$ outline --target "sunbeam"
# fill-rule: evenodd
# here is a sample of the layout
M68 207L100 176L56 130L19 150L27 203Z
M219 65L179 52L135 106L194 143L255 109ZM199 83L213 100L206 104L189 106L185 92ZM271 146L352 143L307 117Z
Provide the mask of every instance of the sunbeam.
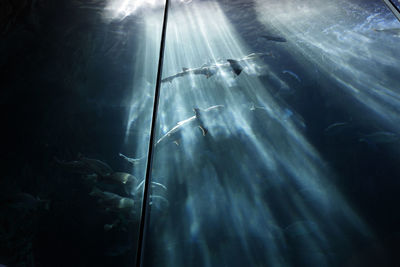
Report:
M135 154L138 158L142 158L147 154L149 135L150 137L150 129L152 109L152 105L154 97L154 91L157 72L158 56L159 46L160 46L162 22L159 18L162 14L162 10L149 11L146 12L145 16L141 17L143 27L141 32L135 37L138 41L136 52L133 54L135 58L133 62L135 71L132 78L132 92L130 108L125 135L125 152L130 156ZM132 169L137 177L144 177L144 168L137 167Z
M399 82L397 78L399 74L399 61L395 58L399 51L399 36L395 30L400 24L385 6L379 0L374 3L353 3L349 1L343 1L328 4L323 1L302 1L288 0L277 3L257 1L258 18L260 22L276 29L283 35L290 38L290 54L299 61L304 56L321 70L329 74L335 82L341 85L342 90L350 94L367 108L376 114L376 120L383 120L390 131L399 132L400 113L400 105ZM384 29L394 29L388 32Z
M154 264L161 260L164 266L187 265L195 259L197 263L191 266L282 266L290 264L293 259L325 266L339 260L331 256L339 242L343 248L352 246L345 234L351 229L360 235L370 235L368 228L341 196L332 181L336 176L303 134L307 126L302 120L280 97L281 91L290 90L289 85L271 67L278 59L266 51L264 57L251 57L252 50L237 32L219 4L215 2L205 1L183 6L172 5L168 27L166 49L158 122L158 138L169 138L169 142L155 146L155 158L152 178L168 185L170 208L160 213L158 209L152 210L150 226L155 232L150 231L149 246L156 247L159 256L148 260ZM311 16L321 12L304 6L302 10ZM282 73L290 75L299 83L303 82L295 73L287 70ZM228 60L233 60L243 68L244 73L235 72L235 66ZM179 134L166 134L173 127L179 128ZM264 83L260 77L267 74L270 82ZM206 110L215 105L224 105L221 109ZM185 254L185 247L189 247L190 254ZM183 228L176 229L177 221ZM165 247L174 247L166 253ZM259 249L263 251L263 255L256 254ZM296 250L305 252L298 256ZM288 250L293 256L287 257Z

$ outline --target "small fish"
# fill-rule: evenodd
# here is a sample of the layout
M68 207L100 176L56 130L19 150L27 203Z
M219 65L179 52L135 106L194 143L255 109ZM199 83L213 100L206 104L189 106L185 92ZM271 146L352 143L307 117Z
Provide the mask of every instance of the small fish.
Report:
M164 185L160 183L155 182L151 182L152 188L161 188L166 191L167 189L168 188ZM144 183L144 179L143 179L136 188L135 191L137 191L141 189L143 187Z
M359 140L359 142L365 142L375 144L383 144L392 143L396 142L400 140L400 135L395 133L390 132L380 131L381 132L370 133L372 134L362 135L362 136Z
M63 168L66 169L71 172L81 174L88 174L90 171L85 163L79 160L73 161L68 161L60 160L56 157L54 157L55 162Z
M277 36L263 35L261 35L261 37L269 41L282 42L287 42L287 40L285 38Z
M78 156L78 160L72 161L62 161L56 158L55 159L56 162L63 167L68 169L73 172L83 174L90 174L94 173L98 175L99 176L105 176L109 175L114 172L113 171L109 165L99 160L83 157L80 153Z
M121 157L128 162L134 165L138 164L145 158L147 157L145 156L143 156L139 158L132 158L128 157L121 153L119 153L120 158Z
M400 37L400 28L387 28L385 29L373 29L373 31L378 32L380 32L391 35L398 37Z
M100 176L105 176L109 175L114 172L113 171L111 167L107 164L106 163L96 159L87 158L82 156L83 155L79 155L79 160L85 163L88 167L90 169L95 173L99 175Z
M98 198L97 202L103 206L106 210L111 211L131 210L134 206L135 203L133 199L128 198L120 196L117 194L109 192L103 191L96 187L95 186L89 195Z
M119 219L114 220L111 224L104 224L103 228L104 230L105 231L109 231L116 228L117 227L121 224L121 220Z
M350 127L351 127L350 123L346 122L337 122L330 125L326 128L324 129L324 133L327 135L336 135L342 132Z
M136 184L138 180L136 177L130 174L122 172L116 172L106 177L108 180L112 180L112 181L126 185Z
M22 211L30 211L43 209L45 210L49 210L50 208L50 201L48 200L42 200L38 197L35 197L30 194L26 193L18 193L13 195L3 196L0 202L1 204L14 209Z
M301 80L299 76L293 72L289 70L283 70L282 73L284 74L288 74L295 78L298 82L301 82Z

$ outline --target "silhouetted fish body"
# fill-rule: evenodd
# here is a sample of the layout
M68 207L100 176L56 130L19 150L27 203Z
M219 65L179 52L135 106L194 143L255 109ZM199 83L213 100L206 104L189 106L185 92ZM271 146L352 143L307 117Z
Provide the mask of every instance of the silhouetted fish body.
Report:
M269 41L280 42L287 42L287 40L285 38L277 36L265 35L261 35L261 37Z
M247 61L256 59L257 58L261 58L267 56L272 56L272 53L252 53L242 58L236 59L226 59L227 62L210 64L206 64L200 67L196 68L183 68L182 72L177 73L171 76L169 76L161 80L162 83L167 82L172 82L176 78L185 76L190 75L203 75L209 78L217 73L221 70L228 70L232 72L236 76L240 75L243 70L243 66L240 64Z
M204 123L204 116L206 116L211 112L217 112L224 108L224 106L222 105L215 105L203 110L196 108L194 110L195 115L179 122L170 130L165 134L156 142L155 146L159 146L161 143L165 143L168 140L174 141L176 142L179 137L180 133L185 129L189 127L199 127L201 130L204 137L207 134L208 130L205 126Z

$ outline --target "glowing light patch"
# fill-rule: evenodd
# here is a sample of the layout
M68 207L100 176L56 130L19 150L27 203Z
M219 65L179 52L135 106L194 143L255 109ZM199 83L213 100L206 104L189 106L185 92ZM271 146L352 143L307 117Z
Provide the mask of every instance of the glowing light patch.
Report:
M150 9L163 8L165 4L165 0L109 0L107 5L105 9L105 17L111 20L122 20L131 15L133 15L142 9ZM186 4L192 3L192 0L176 0L171 2L176 2Z
M399 39L400 25L396 19L382 3L376 3L368 6L368 10L360 4L343 1L328 4L324 1L314 0L305 2L296 0L289 0L277 2L267 2L259 0L257 4L258 20L265 25L274 28L289 39L288 51L294 59L300 62L304 56L322 71L329 74L340 86L342 90L352 95L355 99L363 104L395 131L400 131L400 118L399 114L400 102L400 97L398 73L398 60L396 56L400 53ZM391 68L393 73L390 77L386 71Z

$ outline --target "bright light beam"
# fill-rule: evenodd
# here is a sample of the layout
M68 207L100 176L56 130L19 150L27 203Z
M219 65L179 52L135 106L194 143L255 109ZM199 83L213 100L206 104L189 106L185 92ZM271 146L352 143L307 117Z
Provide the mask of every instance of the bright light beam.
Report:
M368 233L366 226L351 209L329 181L334 176L318 153L304 137L299 128L287 115L287 107L277 103L275 97L268 92L270 86L264 84L256 77L243 74L235 78L226 73L209 78L197 75L181 77L163 85L160 98L159 137L178 122L193 116L192 109L196 107L203 108L221 104L227 108L221 115L207 121L208 136L204 137L194 128L183 132L179 146L174 146L172 141L168 148L157 147L153 169L154 177L163 177L161 183L167 184L169 189L185 186L184 194L180 191L170 192L170 203L175 203L171 214L160 218L155 210L151 217L153 221L162 220L163 228L151 239L154 246L163 249L177 243L191 242L192 249L200 251L203 266L229 265L229 261L238 258L227 256L239 254L249 265L266 264L271 267L288 265L284 250L287 234L292 242L296 237L298 230L306 235L305 245L317 251L318 262L326 264L334 259L323 253L336 239L346 245L346 237L341 225L336 225L332 215L339 213L358 231ZM180 72L183 67L198 67L208 62L213 63L230 58L240 58L252 52L246 47L218 4L211 2L192 2L190 6L172 7L168 28L164 69L164 77ZM164 266L182 265L185 256L180 249L172 249L163 261ZM265 254L261 260L254 250L254 243L262 247ZM226 240L220 247L214 237L219 237ZM282 222L282 217L295 223L288 225ZM310 15L318 12L304 7ZM258 108L251 109L251 102L255 103ZM273 75L283 85L284 81ZM177 222L183 227L177 229ZM266 72L271 70L265 65ZM221 256L216 258L215 251Z
M399 23L381 2L370 4L368 10L350 1L341 1L332 3L316 0L310 1L284 0L276 3L272 2L258 1L257 8L259 21L266 25L274 27L282 34L289 38L288 46L292 56L300 61L299 53L306 58L321 70L328 74L341 85L342 90L350 94L380 119L386 122L387 127L396 132L400 132L400 83L398 78L399 72L399 61L397 57L400 51L399 40L400 35L384 30L400 28Z

